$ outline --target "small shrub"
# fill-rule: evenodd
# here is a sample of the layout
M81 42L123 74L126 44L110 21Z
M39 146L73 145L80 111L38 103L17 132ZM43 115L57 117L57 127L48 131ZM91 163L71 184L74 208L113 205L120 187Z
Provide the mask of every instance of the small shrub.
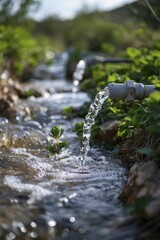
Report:
M66 142L60 142L60 139L64 132L64 129L61 128L61 126L54 126L50 131L50 135L54 140L54 141L53 145L48 146L47 149L49 151L52 153L59 154L62 149L68 145L68 143Z

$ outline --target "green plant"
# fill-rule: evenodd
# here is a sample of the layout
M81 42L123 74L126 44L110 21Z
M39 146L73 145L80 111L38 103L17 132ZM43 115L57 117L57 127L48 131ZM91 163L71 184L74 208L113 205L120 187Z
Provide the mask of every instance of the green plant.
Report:
M11 24L15 24L19 21L21 21L27 16L28 12L33 11L33 9L36 10L39 5L39 1L37 0L21 0L17 1L11 0L7 1L5 0L1 0L0 3L0 22L6 24L10 23Z
M83 131L84 122L80 122L76 123L74 128L73 131L77 133L76 134L80 137L82 137Z
M92 134L91 135L91 144L93 144L101 142L100 138L102 133L102 131L101 127L96 124L94 124L91 129ZM81 139L83 135L83 130L84 122L78 122L80 123L76 123L74 128L73 131L76 132L77 136L79 136Z
M83 118L85 117L88 112L89 107L91 103L89 102L85 102L80 108L68 107L63 108L62 113L67 119L70 119L78 117Z
M118 132L118 136L121 137L126 137L128 134L130 137L134 137L135 132L135 128L136 129L146 128L145 127L147 123L148 115L149 114L148 107L145 102L143 103L137 102L133 104L129 110L127 115L123 120L119 127Z
M75 112L74 108L70 106L71 107L67 107L63 108L62 113L67 119L72 119L74 117L75 113Z
M160 115L159 111L160 101L160 92L154 92L148 99L144 99L140 101L135 101L132 103L128 103L124 100L112 100L108 99L103 105L102 108L97 117L96 122L99 125L109 120L119 120L121 123L118 132L118 136L121 137L121 141L120 146L128 157L128 159L132 158L132 163L137 160L148 159L158 161L160 154ZM92 70L92 78L87 79L82 82L81 89L89 94L92 100L97 93L111 82L122 83L128 79L132 79L136 82L139 82L147 85L154 84L157 90L160 89L160 51L156 48L151 50L147 49L138 49L128 48L124 55L132 61L129 63L123 63L100 65L94 66ZM141 136L138 135L141 131ZM129 155L126 154L130 151ZM124 153L122 157L124 159Z
M29 89L27 90L26 90L20 93L20 98L27 98L32 96L37 97L42 96L40 95L42 94L38 93L39 92L33 89Z
M150 95L150 98L148 99L149 111L148 121L147 130L152 134L154 134L159 135L160 133L160 92L157 91Z
M0 75L4 70L8 70L9 73L11 77L21 78L25 78L24 74L25 75L32 72L35 67L39 64L43 57L43 52L41 48L37 43L37 41L31 37L30 33L24 29L19 27L15 27L7 26L0 25Z
M140 216L143 216L145 212L145 209L150 202L152 200L148 197L139 197L141 198L136 198L133 203L126 205L126 210L127 210L132 214Z
M47 146L47 150L51 152L52 153L59 154L62 149L63 148L67 146L68 144L69 143L62 141L64 142L60 142L60 139L64 132L64 130L60 127L62 126L54 126L50 131L50 135L54 140L54 141L53 145Z
M160 130L160 115L159 111L160 101L160 92L156 92L152 93L148 99L140 103L135 103L132 107L128 112L128 114L123 120L120 126L119 125L118 135L123 138L125 139L126 137L132 139L136 148L132 150L139 154L145 158L143 159L153 159L158 162L159 162L160 150L160 136L159 138ZM142 130L143 130L143 142L139 141L139 138L137 138L137 133Z

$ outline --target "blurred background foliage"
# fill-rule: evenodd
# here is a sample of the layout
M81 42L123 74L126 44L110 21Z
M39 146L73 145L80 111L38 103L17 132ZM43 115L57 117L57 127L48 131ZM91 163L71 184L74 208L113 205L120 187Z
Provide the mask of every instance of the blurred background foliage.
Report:
M72 56L77 62L82 56L81 51L102 52L109 56L113 56L122 55L124 50L128 47L143 48L147 48L151 49L156 46L160 45L160 36L159 31L160 25L158 21L157 21L144 1L136 1L132 3L108 12L101 12L97 10L91 12L86 8L82 8L73 19L67 20L60 19L56 16L49 16L39 22L30 17L31 13L37 10L40 5L39 0L19 0L15 2L14 0L0 0L0 41L1 45L0 62L1 60L0 69L9 68L10 72L18 77L22 77L24 72L26 72L40 62L45 61L46 52L51 51L56 52L72 48L75 49L75 54L72 52ZM157 15L160 15L160 11L159 0L152 0L152 6Z
M90 12L85 9L83 9L78 13L74 19L68 20L61 20L54 16L51 16L39 22L35 22L33 27L33 31L36 36L44 35L47 36L54 42L55 40L60 41L62 48L66 48L71 47L85 49L89 51L100 52L102 51L110 55L116 55L127 47L147 47L151 48L160 41L159 31L160 25L146 5L144 1L137 1L133 3L109 12L102 12L98 11ZM160 12L160 8L158 0L152 0L152 6L158 15Z

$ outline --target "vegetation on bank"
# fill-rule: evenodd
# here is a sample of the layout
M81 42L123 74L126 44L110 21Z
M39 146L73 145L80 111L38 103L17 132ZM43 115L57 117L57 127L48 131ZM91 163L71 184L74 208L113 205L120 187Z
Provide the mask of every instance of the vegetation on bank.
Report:
M15 0L8 1L2 0L0 4L0 74L6 69L12 72L10 73L21 79L27 79L35 66L41 62L46 60L47 53L48 51L57 52L60 50L73 49L70 52L70 57L71 63L75 63L81 58L85 56L86 52L101 52L109 56L122 56L124 51L127 47L142 48L147 48L151 49L158 46L160 41L159 29L159 25L146 4L142 1L136 1L133 3L109 12L101 12L97 10L91 12L86 10L86 8L79 12L74 19L68 20L62 20L55 16L50 16L40 21L37 21L30 18L28 14L38 8L39 4L39 0L20 0L17 4L17 10L15 10ZM152 2L152 6L157 14L159 16L159 2L155 0Z
M15 80L26 80L30 78L33 71L36 66L42 62L46 61L47 52L51 50L51 48L49 45L49 41L47 38L43 37L40 39L34 37L31 30L32 21L28 19L28 14L31 8L33 10L37 8L38 4L39 4L37 0L22 0L17 2L15 7L15 0L8 1L2 0L0 3L0 79L7 79L11 78Z
M27 70L31 71L37 64L40 60L41 56L41 53L36 41L32 38L28 32L22 28L13 28L9 26L2 26L1 24L0 29L0 63L1 61L0 68L0 73L2 74L4 70L9 72L10 76L15 77L23 77L24 72L27 72Z
M39 22L35 22L32 26L33 31L35 36L45 35L49 37L53 42L57 41L63 45L61 46L65 48L73 47L79 50L84 50L97 52L101 52L105 53L109 55L116 55L120 53L128 47L132 46L138 48L143 47L147 47L152 48L154 44L158 43L160 40L159 32L158 31L160 27L158 22L154 17L147 5L142 1L135 1L134 3L126 5L122 7L109 12L101 12L97 10L90 12L86 7L81 10L73 19L69 20L62 20L55 16L51 16ZM159 16L159 1L157 0L152 1L152 6Z
M122 159L125 159L130 164L138 160L147 159L153 159L158 161L160 156L160 139L159 135L160 119L160 92L157 91L148 98L141 101L136 100L132 103L120 100L109 100L105 102L100 112L96 122L98 126L109 120L118 120L121 122L117 134L121 138L120 145L121 145L119 153ZM90 96L92 100L97 93L97 92L108 85L108 83L113 82L121 83L127 80L132 79L138 82L149 85L154 84L158 90L160 86L160 49L158 47L153 50L144 49L140 50L132 48L128 48L126 52L126 56L133 61L130 63L124 63L100 65L93 67L92 72L92 77L83 81L81 85L81 90L87 92ZM77 132L81 132L79 128Z

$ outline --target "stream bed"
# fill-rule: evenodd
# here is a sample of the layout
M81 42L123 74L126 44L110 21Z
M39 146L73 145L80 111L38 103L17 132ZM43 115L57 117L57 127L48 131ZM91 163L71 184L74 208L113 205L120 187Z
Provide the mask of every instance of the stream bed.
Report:
M126 178L126 173L119 160L113 158L109 151L102 151L99 147L91 148L84 167L82 169L79 162L80 144L80 140L73 131L75 123L84 120L80 119L67 120L62 114L62 109L67 106L79 107L85 102L90 100L84 92L72 93L72 84L63 79L58 80L36 81L29 83L36 88L42 88L50 90L51 95L37 98L32 97L27 100L22 100L17 107L19 110L15 118L10 120L0 117L0 187L1 191L0 206L0 240L27 240L31 239L54 240L66 239L71 240L92 240L96 239L107 240L133 240L137 230L133 219L124 210L121 203L118 199L119 194ZM63 136L63 140L68 141L69 145L56 159L46 150L47 145L52 142L49 136L49 131L55 125L60 125L65 131ZM21 108L25 109L26 114L22 114Z

